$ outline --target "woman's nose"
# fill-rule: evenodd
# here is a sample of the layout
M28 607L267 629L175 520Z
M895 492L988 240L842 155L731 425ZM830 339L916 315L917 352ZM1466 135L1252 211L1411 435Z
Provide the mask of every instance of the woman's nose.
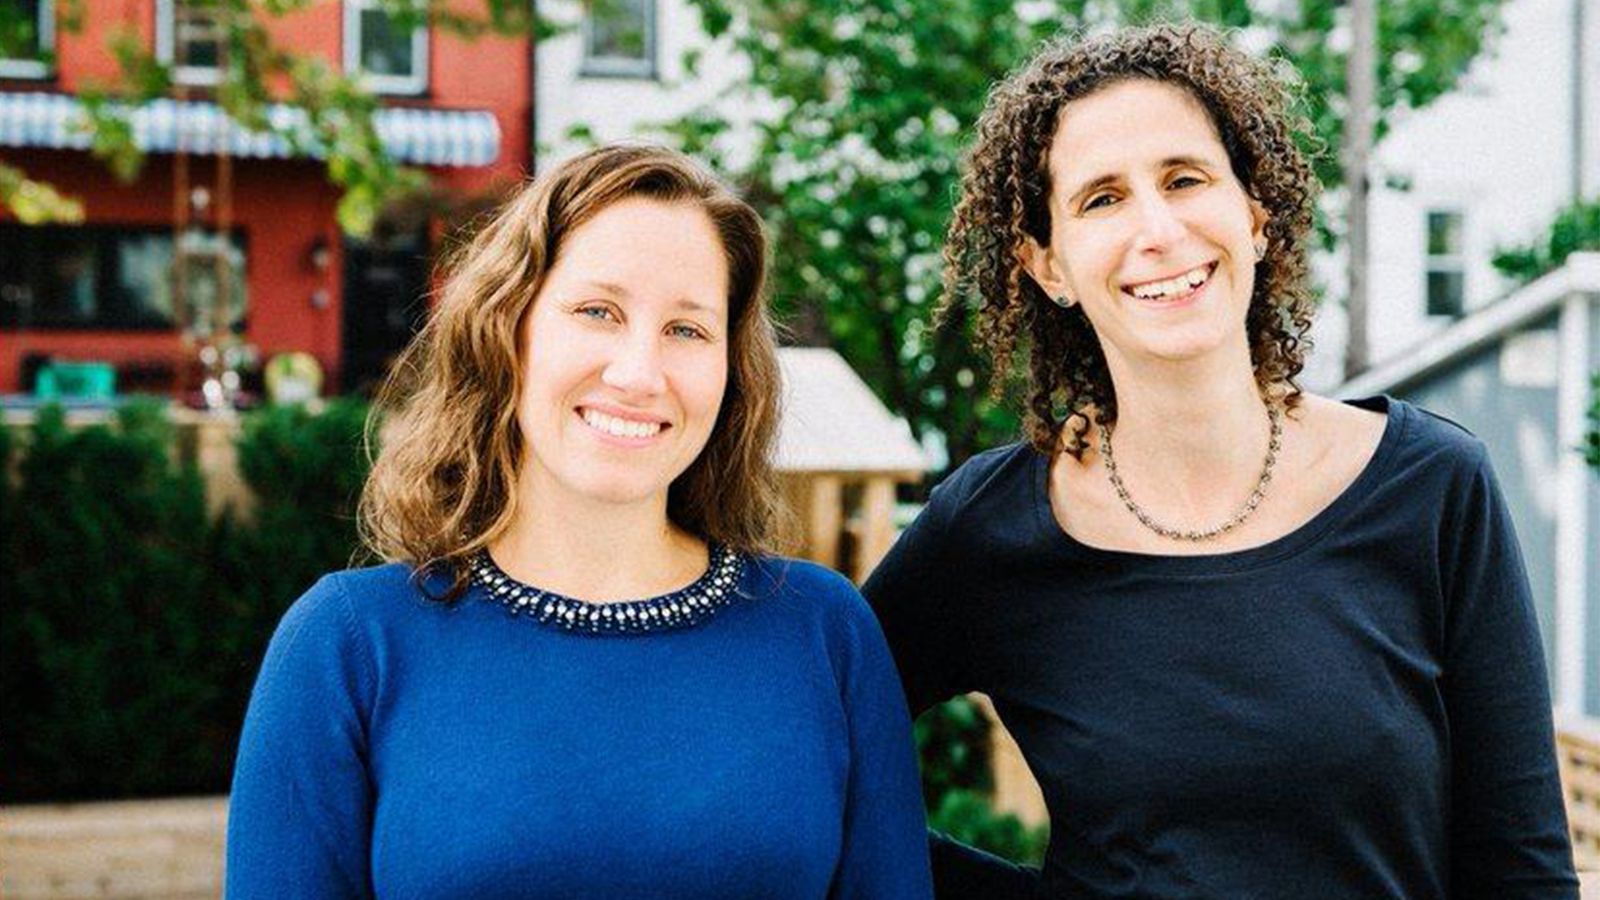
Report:
M660 344L650 336L638 336L625 339L614 346L612 354L603 372L602 379L606 385L625 394L637 396L651 396L665 391L666 383Z
M1138 235L1139 249L1164 250L1180 240L1186 232L1186 228L1167 199L1159 195L1137 200L1136 212L1138 216Z

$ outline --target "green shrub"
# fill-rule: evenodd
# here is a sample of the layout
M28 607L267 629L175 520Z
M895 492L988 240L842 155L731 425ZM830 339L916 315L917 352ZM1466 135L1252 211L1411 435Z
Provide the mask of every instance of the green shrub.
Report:
M5 685L0 711L7 732L0 740L0 788L7 800L65 799L208 789L228 772L231 761L221 754L228 736L197 727L214 719L220 698L208 633L221 616L217 593L209 588L205 552L209 529L199 472L171 462L172 430L159 404L143 400L121 408L114 423L69 430L59 407L42 410L16 464L16 485L7 489L5 620Z
M199 472L173 463L174 432L160 401L139 401L120 409L114 425L69 429L59 408L45 408L29 431L0 430L0 457L9 476L0 480L0 561L6 566L0 604L0 799L10 802L225 792L228 786L240 722L266 641L283 610L321 573L347 565L355 546L353 503L366 469L359 448L365 408L358 402L335 402L319 417L294 409L269 409L247 417L240 441L240 470L259 499L252 517L207 517Z
M1042 858L1048 835L1047 827L1028 828L1014 815L995 812L991 803L993 788L990 722L977 704L965 697L958 697L925 712L914 724L920 759L924 800L930 827L965 843L1020 862L1038 863Z
M1560 212L1552 223L1548 233L1542 240L1521 246L1498 250L1492 258L1492 263L1499 271L1521 283L1527 283L1561 266L1572 253L1582 251L1600 251L1600 196L1592 200L1574 203Z
M993 810L988 795L965 789L955 789L943 795L936 806L928 810L928 826L962 842L1017 862L1036 865L1042 861L1048 841L1048 826L1028 827L1012 814L998 814Z

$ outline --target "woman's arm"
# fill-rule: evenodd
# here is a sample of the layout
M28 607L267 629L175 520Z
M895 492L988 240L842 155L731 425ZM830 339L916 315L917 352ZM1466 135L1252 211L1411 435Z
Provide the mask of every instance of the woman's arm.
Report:
M919 715L938 703L975 688L969 682L962 662L960 616L956 614L953 594L962 591L959 551L948 538L948 524L961 484L958 472L934 490L927 507L898 539L861 589L878 617L899 672L912 716ZM1039 883L1039 870L1017 865L931 830L928 835L937 895L941 900L1032 897Z
M1460 486L1454 516L1442 541L1446 610L1444 692L1451 750L1450 825L1451 889L1454 898L1578 898L1554 746L1547 675L1528 583L1512 523L1482 445L1475 445L1477 460Z
M255 898L370 898L370 837L373 794L366 763L366 709L372 683L370 658L358 638L349 602L332 575L321 580L289 609L272 639L254 689L240 743L230 802L226 857L226 896L232 900Z

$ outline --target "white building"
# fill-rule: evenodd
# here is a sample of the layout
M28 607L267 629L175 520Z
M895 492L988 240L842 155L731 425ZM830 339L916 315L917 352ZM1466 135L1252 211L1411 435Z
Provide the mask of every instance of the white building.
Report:
M1595 0L1507 0L1503 13L1505 31L1469 71L1458 89L1420 110L1400 114L1373 155L1368 330L1371 363L1382 364L1405 354L1464 316L1505 296L1514 287L1490 264L1496 249L1543 240L1554 217L1579 192L1590 199L1600 193L1600 3ZM1345 317L1334 301L1343 293L1341 263L1326 261L1319 268L1333 287L1315 334L1317 346L1308 384L1327 389L1341 380ZM1583 7L1582 55L1573 28ZM1582 110L1574 100L1582 84Z
M706 36L698 10L685 0L553 0L539 4L539 13L567 28L555 37L538 43L535 53L535 92L536 168L541 161L562 158L586 145L585 134L599 141L651 137L650 126L678 119L691 110L716 101L729 85L749 81L749 65L726 38L714 41Z

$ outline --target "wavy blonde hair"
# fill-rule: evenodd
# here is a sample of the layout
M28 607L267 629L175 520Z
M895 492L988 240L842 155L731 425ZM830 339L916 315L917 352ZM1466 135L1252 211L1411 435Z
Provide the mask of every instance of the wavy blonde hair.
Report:
M1281 392L1288 407L1296 405L1301 394L1294 380L1303 368L1314 304L1308 281L1308 246L1319 185L1295 138L1312 132L1298 105L1298 84L1291 69L1232 48L1217 29L1195 24L1160 24L1049 44L1018 72L992 90L965 163L958 200L944 249L944 299L938 315L946 323L967 306L975 309L977 342L991 358L993 391L998 395L1013 372L1019 347L1026 351L1026 434L1032 445L1045 454L1060 448L1080 456L1091 416L1108 425L1116 421L1116 399L1102 349L1081 305L1060 310L1023 269L1021 252L1029 238L1048 247L1051 233L1049 152L1064 105L1121 82L1144 79L1180 86L1202 104L1216 128L1236 178L1268 212L1266 255L1258 264L1246 325L1256 381L1263 391Z
M360 534L367 549L382 560L406 562L424 573L440 568L454 577L447 598L458 597L468 580L466 561L508 529L516 513L515 491L526 447L515 413L521 386L520 326L567 236L601 210L625 198L644 197L668 203L692 203L709 215L728 259L729 373L717 423L700 455L669 487L668 516L676 525L697 536L745 552L772 552L786 536L786 520L771 460L776 437L780 383L774 328L764 296L766 242L759 215L705 169L678 152L650 145L610 145L575 156L521 188L444 264L439 300L427 324L405 350L378 393L367 427L368 448L379 447L358 505Z

